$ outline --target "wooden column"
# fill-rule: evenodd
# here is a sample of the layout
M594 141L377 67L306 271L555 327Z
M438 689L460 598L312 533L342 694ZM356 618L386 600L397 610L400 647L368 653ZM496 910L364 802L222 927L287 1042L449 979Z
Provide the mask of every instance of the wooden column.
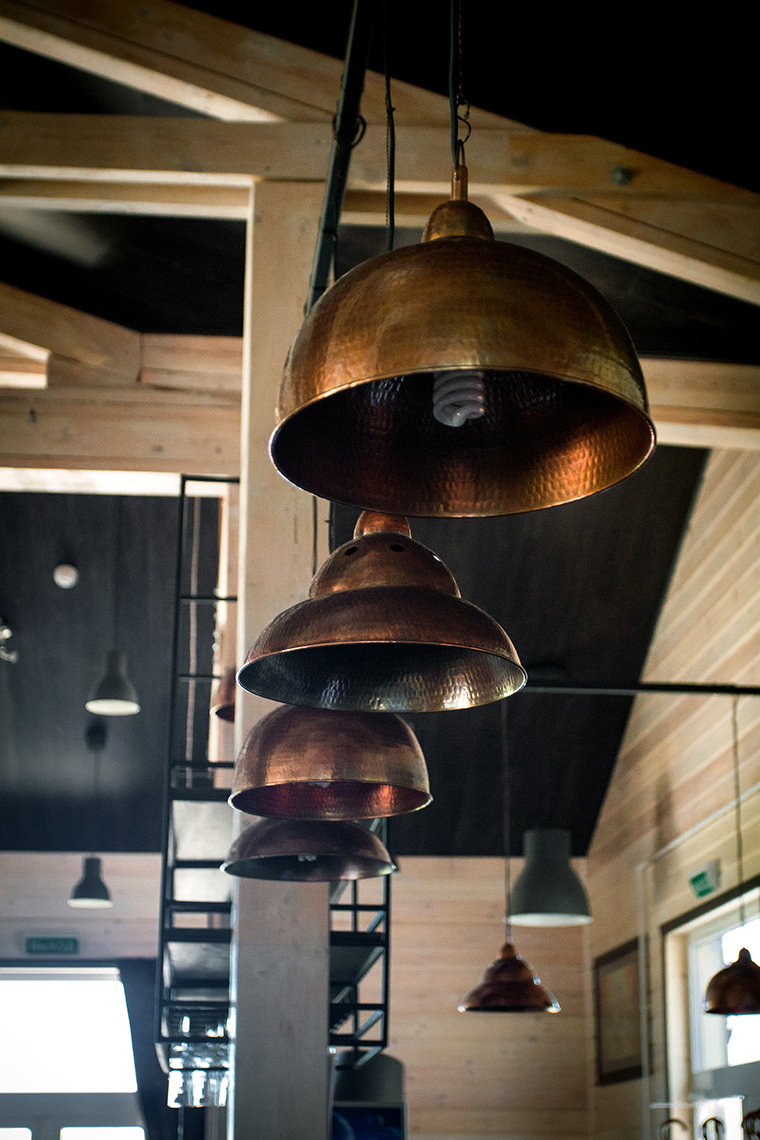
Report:
M277 613L303 599L312 575L315 529L313 498L287 484L273 468L267 449L282 368L291 343L301 323L316 240L323 189L322 184L262 183L253 190L248 235L243 381L238 655L240 662L254 637ZM228 1115L230 1140L326 1140L328 1133L327 1007L328 1003L328 884L284 883L242 879L237 882L236 923L233 947L233 996L236 1003L236 1042L232 1098ZM240 746L246 732L273 704L238 691L236 732Z

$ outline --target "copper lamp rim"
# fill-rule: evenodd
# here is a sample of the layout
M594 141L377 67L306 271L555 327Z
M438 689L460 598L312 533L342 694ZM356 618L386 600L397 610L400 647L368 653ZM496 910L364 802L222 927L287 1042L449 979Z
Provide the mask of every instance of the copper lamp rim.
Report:
M227 801L231 807L250 815L261 815L273 819L288 819L300 821L320 820L337 821L345 819L345 815L334 812L330 814L319 814L294 811L290 809L286 811L275 811L268 809L266 813L259 807L252 805L250 809L245 806L251 799L257 801L261 798L259 794L260 788L249 791L242 791L231 794ZM402 785L406 797L404 811L376 808L361 815L352 815L351 819L357 820L379 818L389 818L393 816L412 814L425 808L432 802L434 796L428 791L417 791ZM387 786L377 779L368 780L352 779L330 782L342 785L355 785L364 789L375 788L379 790ZM292 786L292 782L282 781L265 785L263 791L272 793ZM415 798L419 801L409 806L409 800Z

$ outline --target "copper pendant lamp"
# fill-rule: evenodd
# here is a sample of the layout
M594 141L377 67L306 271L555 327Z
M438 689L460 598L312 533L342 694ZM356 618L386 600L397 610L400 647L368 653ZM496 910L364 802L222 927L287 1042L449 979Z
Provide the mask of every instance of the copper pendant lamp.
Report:
M704 1001L705 1013L727 1015L760 1014L760 967L752 959L749 950L745 947L740 950L736 961L717 972L708 984ZM732 754L734 779L736 846L737 870L740 892L744 885L743 850L739 756L738 697L732 699ZM740 925L745 925L744 899L740 904Z
M281 881L328 882L376 877L392 873L396 869L389 854L376 835L358 823L343 821L301 821L262 819L245 829L234 843L221 869L233 876Z
M505 871L506 928L507 936L499 956L486 970L482 982L471 991L458 1006L459 1012L490 1012L513 1013L560 1012L560 1007L553 994L541 984L540 979L516 951L512 941L509 913L510 895L510 865L511 843L509 780L509 770L507 744L507 706L503 702L500 709L500 727L502 762L503 828Z
M466 167L454 166L453 198L433 211L421 244L381 254L342 276L309 311L290 353L281 387L277 424L270 446L274 463L287 480L325 499L410 516L486 516L530 511L582 498L615 484L636 470L653 450L655 439L640 365L628 333L612 307L594 287L565 266L529 249L496 241L485 213L467 200Z
M753 961L748 948L741 948L736 961L716 973L708 984L704 1006L707 1013L728 1015L745 1014L760 1014L760 967Z
M549 990L541 984L540 979L516 951L509 937L503 945L499 957L485 972L483 981L471 991L458 1007L459 1012L560 1012L560 1006Z
M336 549L313 579L307 600L279 614L257 638L237 676L245 690L288 704L353 711L439 711L483 705L518 691L527 678L508 636L494 620L477 607L461 599L454 577L434 553L412 538L405 518L365 512L358 520L353 540Z
M424 758L415 736L401 718L390 713L351 713L282 705L257 723L250 732L236 764L229 804L241 811L260 816L300 819L356 819L385 817L414 811L426 806L432 800Z
M234 667L226 669L212 697L210 711L220 719L229 722L234 722L235 714L236 672Z

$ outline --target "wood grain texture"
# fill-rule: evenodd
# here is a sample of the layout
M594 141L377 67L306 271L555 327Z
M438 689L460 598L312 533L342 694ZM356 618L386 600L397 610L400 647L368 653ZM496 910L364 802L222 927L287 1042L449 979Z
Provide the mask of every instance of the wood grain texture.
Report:
M588 1028L584 986L585 936L579 928L543 932L515 927L514 936L519 953L537 970L563 1006L560 1015L485 1015L457 1013L456 1004L481 980L484 970L497 955L503 938L504 865L502 859L405 857L393 883L392 921L393 939L389 1051L405 1063L411 1135L429 1140L505 1136L533 1139L540 1136L587 1135ZM522 860L514 860L513 874L517 874Z
M690 910L696 902L688 887L688 875L712 858L720 859L723 890L737 883L730 698L648 696L637 698L589 854L589 885L595 920L590 935L595 956L634 936L640 927L635 902L638 888L644 907L645 930L650 942L653 1074L646 1097L662 1100L666 1065L659 926ZM760 466L754 453L715 451L711 456L648 655L643 679L757 684L760 647ZM740 781L745 798L742 805L745 879L760 873L760 709L757 701L742 698L738 705ZM594 1105L600 1137L619 1140L641 1136L641 1082L595 1090ZM683 1057L675 1057L672 1068L682 1081L686 1070ZM689 1090L683 1085L673 1095L685 1096Z

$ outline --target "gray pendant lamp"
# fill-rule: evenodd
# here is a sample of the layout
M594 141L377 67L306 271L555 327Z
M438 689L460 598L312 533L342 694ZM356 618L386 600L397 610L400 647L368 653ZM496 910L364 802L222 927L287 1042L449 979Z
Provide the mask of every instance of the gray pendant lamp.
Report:
M99 857L90 856L83 859L83 873L81 878L75 885L67 902L70 907L85 909L105 909L113 906L109 891L101 875L101 861Z
M744 947L740 949L737 960L716 973L708 984L704 1001L705 1013L723 1015L760 1015L760 967L754 962L748 949ZM744 885L743 848L738 734L738 698L734 697L732 703L732 750L735 798L735 812L737 871L740 893ZM743 896L740 903L740 925L744 926L747 921Z
M93 689L85 705L87 710L98 715L111 716L125 716L139 713L140 707L137 693L126 672L126 654L118 651L112 651L107 654L106 671Z
M587 924L593 920L585 888L570 864L571 848L571 832L565 829L534 828L524 834L525 865L512 891L508 911L509 920L513 925L532 926L567 926Z

